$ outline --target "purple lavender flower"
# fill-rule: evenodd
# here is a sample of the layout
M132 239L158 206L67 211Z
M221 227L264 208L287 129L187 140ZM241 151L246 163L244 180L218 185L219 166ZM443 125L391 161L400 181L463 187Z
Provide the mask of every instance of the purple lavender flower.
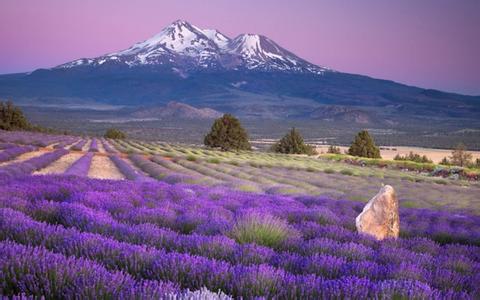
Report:
M86 154L73 163L65 172L64 174L69 175L84 176L84 177L88 175L88 171L89 171L92 159L94 154L90 152Z

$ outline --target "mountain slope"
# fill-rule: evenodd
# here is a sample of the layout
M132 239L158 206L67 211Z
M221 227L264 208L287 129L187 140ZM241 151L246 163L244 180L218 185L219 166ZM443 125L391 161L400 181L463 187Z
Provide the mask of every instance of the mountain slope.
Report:
M454 118L466 123L480 120L480 98L424 89L364 76L338 72L312 64L280 46L267 37L253 34L242 34L232 39L213 29L202 29L180 20L169 25L153 37L123 50L97 57L76 60L51 69L42 69L29 73L0 76L0 98L10 98L19 103L63 103L81 102L122 105L133 107L166 105L172 98L187 105L212 108L219 111L233 113L242 117L275 118L331 119L339 122L376 123L397 119L397 123L414 118L426 123L433 119Z
M190 119L214 119L222 116L222 113L212 109L208 108L196 108L192 106L182 103L174 101L170 101L166 106L162 107L152 107L141 109L131 114L135 117L142 118L150 118L154 117L159 118L167 118Z
M267 71L273 70L289 72L307 72L315 74L320 74L327 70L307 62L281 47L266 37L253 34L241 34L233 40L214 29L201 29L183 20L177 20L149 39L135 44L127 49L90 59L80 59L59 66L56 68L73 68L85 66L118 65L137 66L156 65L169 66L178 70L186 71L212 69L221 69L225 70L234 69L262 70Z

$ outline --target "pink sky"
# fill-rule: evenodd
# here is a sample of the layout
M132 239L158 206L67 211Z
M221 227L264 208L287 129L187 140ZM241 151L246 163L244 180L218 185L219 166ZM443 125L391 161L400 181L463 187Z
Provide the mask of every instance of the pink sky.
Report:
M394 1L372 0L356 1L338 0L332 1L311 0L295 1L285 0L199 1L174 0L167 1L145 0L0 0L0 73L22 72L51 67L77 58L91 57L126 48L134 43L148 38L176 19L183 19L203 28L215 28L232 37L242 33L257 33L266 35L287 49L316 64L327 66L339 71L362 74L418 86L470 94L480 95L480 0L410 0Z

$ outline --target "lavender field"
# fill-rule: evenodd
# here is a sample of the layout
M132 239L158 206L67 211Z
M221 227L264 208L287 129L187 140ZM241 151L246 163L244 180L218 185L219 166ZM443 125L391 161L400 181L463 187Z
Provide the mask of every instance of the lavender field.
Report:
M0 226L0 296L13 297L146 299L227 299L231 298L322 299L478 299L480 292L480 213L478 183L431 177L426 174L348 165L316 158L247 152L229 153L187 146L137 141L123 141L0 131ZM378 191L383 182L396 187L400 201L400 238L379 241L356 232L355 218L362 210L366 201ZM96 169L109 170L98 177Z

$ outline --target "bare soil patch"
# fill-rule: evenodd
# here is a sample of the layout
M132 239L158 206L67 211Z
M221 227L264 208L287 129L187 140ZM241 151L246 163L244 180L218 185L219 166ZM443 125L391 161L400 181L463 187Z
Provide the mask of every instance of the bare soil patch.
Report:
M83 154L78 152L70 152L48 166L47 167L33 173L34 175L45 174L61 174L65 172L73 163L81 157L83 156Z
M383 159L392 160L398 154L403 156L408 155L411 151L420 155L425 155L435 163L439 163L443 158L451 156L452 149L437 149L417 147L399 146L390 146L388 147L381 147L380 153ZM329 145L324 145L316 147L318 153L327 153ZM474 160L480 157L480 151L467 151L472 154ZM343 153L348 150L348 147L339 146L342 152Z
M92 160L92 161L88 175L88 177L99 179L114 179L118 180L125 179L124 175L122 174L108 156L100 155L95 155Z

